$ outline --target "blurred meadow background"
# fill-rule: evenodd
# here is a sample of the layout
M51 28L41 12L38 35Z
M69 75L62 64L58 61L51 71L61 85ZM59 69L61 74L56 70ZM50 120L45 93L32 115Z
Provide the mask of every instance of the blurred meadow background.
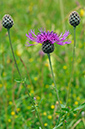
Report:
M39 121L34 110L30 99L27 94L27 90L19 80L20 80L13 58L9 42L8 34L6 29L2 27L2 17L6 14L11 15L14 21L14 25L10 30L11 38L14 51L18 66L23 78L26 82L29 90L31 95L35 102L45 129L53 129L56 124L61 124L58 129L85 129L85 107L81 105L85 102L85 42L85 0L38 0L39 1L33 0L1 0L0 3L0 129L39 129L40 125L39 126ZM66 104L66 100L71 73L71 68L73 56L73 45L74 41L73 32L73 27L69 23L68 18L69 20L69 14L74 10L79 13L81 19L81 23L76 28L76 48L75 65L74 63L75 70L74 74L72 78L76 79L75 84L74 81L71 84L68 102L67 108L63 112L59 118L58 105L58 101L56 97L53 80L50 71L48 59L46 54L42 54L41 45L27 47L27 40L26 33L32 29L37 33L39 29L44 28L47 30L52 31L52 30L60 34L65 32L65 30L69 30L70 34L68 38L73 42L68 45L62 46L55 44L55 51L51 55L52 64L56 82L60 98L60 102L62 106ZM64 121L64 124L61 123ZM80 104L82 107L81 109Z

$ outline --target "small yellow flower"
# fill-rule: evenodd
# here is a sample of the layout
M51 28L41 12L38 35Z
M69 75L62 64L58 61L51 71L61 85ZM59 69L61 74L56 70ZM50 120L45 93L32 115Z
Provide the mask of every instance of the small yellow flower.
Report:
M27 108L28 110L31 109L31 106L28 106Z
M38 96L35 98L38 100L41 98Z
M29 62L33 62L33 58L31 58L30 57Z
M80 97L77 97L78 102L80 99Z
M27 85L28 88L32 87L30 86L32 85Z
M22 52L21 52L17 50L16 52L17 56L21 56Z
M84 16L84 9L81 9L80 11L80 15L81 17Z
M35 106L37 107L38 105L36 102Z
M14 110L13 112L12 110L11 115L14 116L15 114Z
M60 104L62 104L62 101L60 101Z
M51 105L51 109L54 109L56 107L53 105Z
M76 114L74 114L74 117L76 117Z
M6 72L3 72L3 76L6 76Z
M53 88L54 87L54 83L52 83Z
M65 71L67 68L67 66L64 65L63 68Z
M52 95L52 93L49 93L50 98Z
M74 42L74 40L71 40L72 45Z
M44 123L45 128L48 124L46 123Z
M48 67L50 65L47 63L45 63L45 66Z
M45 116L48 114L45 112L42 114Z
M52 116L50 115L48 115L48 119L52 119Z
M17 108L17 112L21 111L20 110L20 108Z
M12 61L10 59L7 59L7 64L8 64Z
M34 92L34 90L31 90L30 93L33 94Z
M0 89L2 86L2 84L0 84Z
M78 101L75 101L75 105L78 105Z
M38 77L34 77L34 80L37 81L38 79Z
M11 119L8 119L8 122L11 122Z
M49 88L49 85L48 84L44 87Z
M12 101L9 101L9 105L12 105Z
M9 95L6 95L6 98L9 98Z

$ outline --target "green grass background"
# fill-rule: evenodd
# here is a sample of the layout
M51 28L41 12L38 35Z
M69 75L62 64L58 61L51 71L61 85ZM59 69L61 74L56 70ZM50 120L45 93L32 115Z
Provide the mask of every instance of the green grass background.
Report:
M74 74L72 78L76 78L76 82L72 82L70 91L69 96L69 101L68 105L69 109L73 109L85 102L85 54L84 56L85 48L85 1L83 0L77 0L79 1L73 0L70 1L66 0L62 0L61 4L59 0L37 0L39 1L33 0L4 0L0 2L0 22L2 22L2 17L6 14L10 14L14 21L14 25L11 29L11 38L13 47L19 68L22 75L24 79L26 79L27 86L29 90L32 97L36 97L36 101L41 118L44 125L46 129L51 129L55 126L58 121L59 114L56 108L52 109L52 105L57 106L57 99L51 75L47 56L46 54L42 57L38 54L41 49L41 45L39 45L30 47L26 47L27 41L26 33L32 29L38 34L39 29L44 28L47 30L54 31L60 34L66 30L70 30L70 34L68 38L72 41L72 43L68 45L62 46L55 44L55 51L51 55L52 63L55 76L56 83L59 91L60 100L62 105L66 105L66 99L68 90L68 86L70 79L72 59L73 53L73 28L68 21L69 15L72 11L76 10L80 14L81 9L84 9L84 16L81 16L81 22L76 29L76 48L75 65L75 70ZM7 31L6 29L2 27L0 23L0 124L0 129L38 129L40 125L35 111L33 111L32 104L29 98L28 99L26 88L19 81L19 76L15 66L13 58L10 47ZM69 112L62 114L60 118L60 122L63 121L62 119L66 120L65 127L67 129L71 129L78 120L81 120L74 129L84 129L85 125L85 119L82 115L82 113L85 109L84 108L74 112ZM59 127L60 129L64 129L64 125ZM23 64L20 59L20 57L23 61Z

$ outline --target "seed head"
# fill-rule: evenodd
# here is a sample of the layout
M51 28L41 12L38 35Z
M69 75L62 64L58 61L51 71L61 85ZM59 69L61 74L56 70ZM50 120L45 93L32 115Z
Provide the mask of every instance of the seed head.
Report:
M74 11L70 14L69 18L69 22L73 27L77 27L75 26L79 25L80 21L80 17L78 13L75 11Z
M5 14L3 17L2 22L3 27L8 28L6 29L10 29L13 25L13 23L14 25L13 20L9 14Z
M48 39L46 42L45 40L43 44L42 45L42 51L45 53L52 53L54 50L54 44L52 44Z

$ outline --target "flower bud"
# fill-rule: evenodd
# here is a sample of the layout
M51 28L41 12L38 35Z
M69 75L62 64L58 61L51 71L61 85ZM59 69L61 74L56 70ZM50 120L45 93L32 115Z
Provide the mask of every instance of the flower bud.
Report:
M9 14L5 14L3 17L2 22L3 27L8 28L6 29L10 29L13 25L13 23L14 25L13 20Z
M77 27L75 26L79 25L80 21L80 17L78 13L75 11L74 11L70 14L69 18L69 22L73 27Z
M53 52L54 50L54 44L53 44L48 40L44 41L44 43L42 45L42 50L44 53L48 53L48 54Z

